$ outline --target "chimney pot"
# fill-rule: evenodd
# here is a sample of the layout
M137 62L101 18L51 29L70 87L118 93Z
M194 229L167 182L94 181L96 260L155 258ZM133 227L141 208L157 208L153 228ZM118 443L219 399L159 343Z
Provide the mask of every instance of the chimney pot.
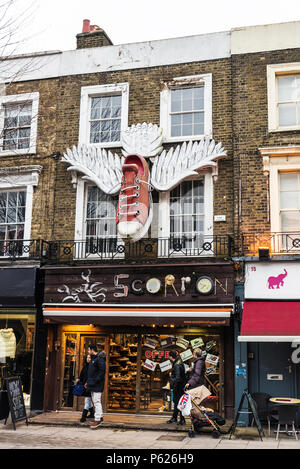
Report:
M83 24L82 33L86 33L90 32L90 20L86 19L84 21L83 19Z

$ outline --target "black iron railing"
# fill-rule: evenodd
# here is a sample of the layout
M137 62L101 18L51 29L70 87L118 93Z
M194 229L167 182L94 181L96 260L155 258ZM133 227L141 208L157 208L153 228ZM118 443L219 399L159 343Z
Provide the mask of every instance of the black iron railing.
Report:
M35 259L40 260L42 257L42 240L38 239L33 240L0 240L0 260L11 259L9 260L20 259Z
M251 255L256 257L258 255L258 251L260 247L268 247L269 249L270 255L277 254L289 254L300 255L300 232L269 232L250 234L243 235L242 240L242 245L241 249L243 255L247 256Z
M233 238L224 234L219 236L204 236L199 240L184 237L176 238L142 239L134 243L128 241L115 238L91 238L83 240L64 240L47 242L43 241L42 250L44 259L48 261L57 262L88 260L127 260L134 259L141 262L161 259L193 257L221 257L230 258L233 253Z

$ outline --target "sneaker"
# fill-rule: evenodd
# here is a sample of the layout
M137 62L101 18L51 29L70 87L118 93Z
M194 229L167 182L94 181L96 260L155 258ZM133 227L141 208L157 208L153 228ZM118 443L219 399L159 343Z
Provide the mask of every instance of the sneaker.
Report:
M90 427L91 429L95 429L101 426L102 422L103 422L103 418L102 418L98 421L95 420L95 421L91 423Z
M133 241L137 241L143 237L147 232L152 220L152 198L149 181L150 174L148 165L145 159L139 155L128 155L125 159L122 169L123 175L117 211L117 220L116 220L118 232L121 238L128 238Z

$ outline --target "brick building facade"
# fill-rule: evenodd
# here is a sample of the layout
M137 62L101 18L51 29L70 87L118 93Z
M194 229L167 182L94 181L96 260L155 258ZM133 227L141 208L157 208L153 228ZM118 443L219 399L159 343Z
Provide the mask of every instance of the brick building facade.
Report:
M187 352L193 350L192 341L198 339L207 356L215 356L217 367L207 360L206 383L212 394L211 405L228 418L232 418L234 410L234 389L238 401L243 385L248 384L247 365L247 348L234 348L240 334L237 312L244 295L244 265L249 260L258 261L258 247L271 247L274 238L269 231L282 231L273 214L276 210L269 174L281 159L293 157L293 164L298 161L298 129L270 129L275 118L270 113L270 97L281 68L273 70L272 65L288 64L288 74L294 73L299 54L297 40L288 41L285 25L275 25L264 35L271 40L266 46L261 38L261 29L247 29L161 41L114 46L103 30L86 24L82 33L77 35L77 50L34 55L28 58L28 69L7 86L2 101L0 183L7 218L10 207L14 207L15 219L2 221L2 268L27 266L37 271L36 298L31 313L36 315L36 322L31 318L22 334L28 336L30 327L36 324L36 350L33 366L31 405L33 409L82 409L82 400L72 397L71 386L78 374L91 339L104 347L109 356L104 397L105 410L148 412L170 409L164 396L165 376L160 365L169 361L163 343L170 338L170 347ZM194 142L203 140L210 159L193 177L186 178L167 191L153 190L154 219L145 239L133 244L118 239L107 211L113 208L117 198L104 197L100 189L82 177L91 162L82 149L85 144L122 157L126 131L144 122L149 136L149 123L162 129L161 147L167 151L190 140ZM122 138L101 137L100 129L103 123L97 113L107 97L119 100L116 127ZM86 167L81 170L63 161L68 148L71 156L80 154ZM100 217L89 216L89 207L102 211L104 199L107 205L104 226ZM172 100L177 90L181 93L181 108L174 112ZM131 396L120 396L120 383L127 379ZM159 286L157 296L147 289L148 282L154 279ZM283 42L277 46L275 29L284 28ZM212 286L202 293L197 281L203 278ZM203 98L183 98L185 91L199 93ZM24 58L15 58L11 70L17 71ZM170 210L171 203L182 205L180 214ZM183 200L198 207L186 213ZM250 390L258 390L252 369L253 381L249 376ZM9 320L16 321L20 312L13 308ZM150 168L160 155L156 153L149 164ZM167 281L167 275L174 275L176 280ZM113 134L112 116L108 130ZM128 367L120 368L123 358ZM163 305L170 307L170 316Z

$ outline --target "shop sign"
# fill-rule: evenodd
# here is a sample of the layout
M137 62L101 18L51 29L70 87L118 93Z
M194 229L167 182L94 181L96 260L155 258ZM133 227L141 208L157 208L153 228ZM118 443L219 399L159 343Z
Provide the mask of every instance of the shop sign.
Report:
M192 295L196 293L200 295L217 294L217 287L223 291L227 296L228 293L227 278L221 281L216 278L212 278L194 273L189 277L176 276L170 273L162 279L156 278L136 278L132 275L120 273L115 273L110 281L107 281L107 277L102 275L96 275L102 281L94 281L91 269L81 272L80 284L76 275L70 284L69 280L56 289L57 292L63 295L60 301L63 303L68 302L80 303L89 301L93 303L103 303L109 301L108 296L112 295L115 298L127 298L130 293L136 296L141 296L147 293L154 296L162 293L164 297L173 296L179 297L178 284L181 284L181 295L185 295L188 289ZM198 285L199 281L205 279L210 282L211 289L203 291L195 287L194 283L191 278L198 279L195 284ZM76 279L76 285L74 284Z
M156 350L150 351L152 350L146 350L145 353L145 357L151 359L160 358L158 359L164 358L169 359L169 351L160 350Z
M296 299L300 299L299 278L299 262L266 262L250 263L246 263L245 280L245 299L265 299L269 300Z
M168 371L168 370L172 369L172 364L170 360L167 360L159 364L161 371L162 372Z
M184 351L179 354L183 362L188 360L192 358L193 358L192 350L188 349Z
M144 364L143 366L151 371L155 371L155 370L157 363L154 362L148 359L146 359Z
M217 365L219 358L218 356L214 355L208 353L206 356L206 357L205 361L210 364L215 365Z
M155 349L158 344L158 341L150 338L146 338L145 341L144 346L148 347L152 349Z
M179 337L181 338L177 338L176 345L184 349L186 349L189 345L189 341L184 339L184 338Z
M201 337L191 340L191 345L193 349L200 347L201 348L204 344L203 339Z

